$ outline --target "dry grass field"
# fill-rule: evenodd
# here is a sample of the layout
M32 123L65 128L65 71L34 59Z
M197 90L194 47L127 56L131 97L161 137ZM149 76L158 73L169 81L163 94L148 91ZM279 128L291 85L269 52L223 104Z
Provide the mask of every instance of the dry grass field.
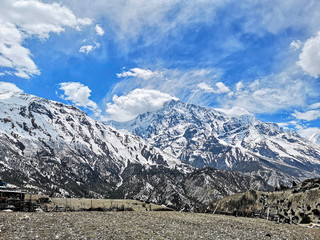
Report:
M123 209L127 210L129 209L135 211L168 211L173 210L167 207L151 203L146 203L142 201L135 200L129 199L100 199L78 198L50 198L49 202L46 202L41 205L47 206L49 212L56 206L63 208L67 207L74 211L94 209L108 210L113 208L114 210L119 209ZM41 202L41 198L46 197L41 195L31 195L31 202ZM26 201L30 200L30 195L26 194Z
M72 209L76 211L83 209L88 209L92 208L96 209L99 208L103 209L118 208L132 209L134 211L149 211L170 210L169 208L151 203L145 203L140 201L127 199L98 199L78 198L52 198L52 203L46 205L50 208L54 208L54 205L63 206L68 206Z
M296 225L282 224L277 224L273 222L260 219L244 218L220 215L173 212L133 211L128 212L54 212L50 213L42 212L35 213L17 212L0 212L0 239L224 239L261 239L320 239L320 229L313 229Z

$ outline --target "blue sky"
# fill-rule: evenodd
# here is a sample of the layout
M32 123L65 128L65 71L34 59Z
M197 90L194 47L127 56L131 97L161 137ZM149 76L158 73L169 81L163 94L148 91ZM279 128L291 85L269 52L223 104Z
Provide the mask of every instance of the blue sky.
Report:
M320 133L320 2L316 0L277 0L249 0L243 1L229 0L200 0L194 1L170 0L83 0L47 1L25 0L1 0L0 5L0 91L21 91L53 100L76 105L93 117L99 119L112 119L123 121L134 118L137 114L161 108L164 102L174 98L187 102L223 109L232 114L252 113L260 120L278 122L283 128L295 130L307 138Z

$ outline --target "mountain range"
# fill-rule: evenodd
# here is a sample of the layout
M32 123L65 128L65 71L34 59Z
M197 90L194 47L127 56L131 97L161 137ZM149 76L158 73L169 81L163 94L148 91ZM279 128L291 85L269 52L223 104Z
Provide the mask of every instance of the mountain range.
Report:
M213 200L233 193L253 189L265 190L272 188L261 177L237 172L205 167L207 162L201 164L197 160L198 165L205 168L197 168L181 161L192 162L178 154L160 146L162 150L142 138L125 130L119 130L88 117L85 113L76 107L40 98L29 94L8 92L0 94L0 177L11 185L23 188L38 193L48 193L54 190L64 196L111 198L134 198L166 205L181 210L193 210L204 204L208 204ZM164 107L170 106L176 103L172 102ZM185 134L193 134L191 129ZM173 146L179 142L172 141Z
M300 136L295 132L282 130L277 124L261 122L252 115L247 114L239 115L227 114L217 110L173 100L168 102L159 110L142 114L129 122L119 122L111 121L107 123L118 129L124 129L145 139L148 143L181 160L198 168L211 167L241 172L246 174L260 176L269 184L275 186L291 184L293 180L299 182L306 179L320 176L320 146L309 141Z

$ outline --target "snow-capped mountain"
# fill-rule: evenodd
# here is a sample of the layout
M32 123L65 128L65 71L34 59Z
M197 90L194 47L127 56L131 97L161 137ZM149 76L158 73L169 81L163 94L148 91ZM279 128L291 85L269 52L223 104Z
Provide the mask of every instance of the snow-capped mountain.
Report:
M151 145L141 138L126 131L118 131L90 118L83 112L75 107L21 93L12 93L8 92L0 94L0 177L11 184L41 191L50 191L56 188L63 194L68 194L72 196L138 198L169 205L179 209L194 206L198 203L206 203L218 197L252 188L269 188L261 178L253 176L247 176L234 172L223 171L210 168L200 171L189 165L182 162L173 156Z
M292 180L302 180L308 178L320 176L320 147L301 137L295 132L282 131L277 124L260 122L253 115L232 116L213 109L173 100L166 103L160 110L143 114L128 122L108 122L118 129L125 129L145 139L151 144L178 158L199 168L207 166L238 171L261 176L271 185L290 184Z

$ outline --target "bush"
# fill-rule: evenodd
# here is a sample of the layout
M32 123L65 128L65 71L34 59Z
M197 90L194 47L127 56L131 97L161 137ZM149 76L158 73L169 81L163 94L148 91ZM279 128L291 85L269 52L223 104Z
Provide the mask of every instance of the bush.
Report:
M304 215L301 220L300 223L303 224L307 224L311 222L312 222L309 216L308 215Z

